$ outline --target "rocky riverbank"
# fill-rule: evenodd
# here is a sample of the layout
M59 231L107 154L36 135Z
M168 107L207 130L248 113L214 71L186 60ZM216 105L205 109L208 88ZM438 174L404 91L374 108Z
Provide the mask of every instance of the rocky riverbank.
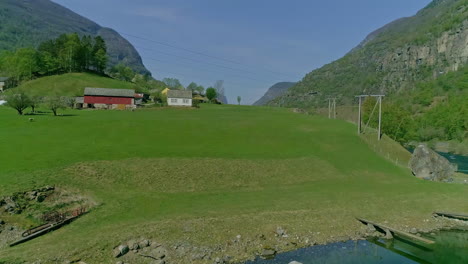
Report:
M122 243L112 249L107 250L115 257L116 264L125 264L142 263L147 264L188 263L221 264L240 263L259 257L264 258L273 258L276 254L316 245L322 245L350 240L362 240L371 237L385 237L385 235L379 232L371 226L361 225L354 235L328 236L319 232L306 234L296 234L290 233L282 227L277 227L275 231L269 234L260 234L253 237L249 236L245 237L238 235L223 245L211 246L202 246L192 244L186 241L174 244L168 244L160 243L155 240L145 238L133 239ZM415 235L421 236L421 234L434 232L438 230L449 229L456 227L464 226L468 227L468 222L442 217L436 217L434 216L424 220L424 224L419 226L400 225L384 221L382 224L388 225Z

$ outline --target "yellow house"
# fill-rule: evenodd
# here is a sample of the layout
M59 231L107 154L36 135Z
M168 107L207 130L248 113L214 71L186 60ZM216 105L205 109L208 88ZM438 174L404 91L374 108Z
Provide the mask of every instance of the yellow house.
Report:
M167 92L171 89L167 88L165 88L165 89L161 91L161 95L167 96Z

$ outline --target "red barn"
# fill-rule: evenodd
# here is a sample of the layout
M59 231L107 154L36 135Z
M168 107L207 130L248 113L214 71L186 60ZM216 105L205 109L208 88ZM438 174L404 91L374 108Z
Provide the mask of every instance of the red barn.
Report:
M84 103L87 107L91 107L103 109L126 109L135 107L135 90L127 89L120 89L98 88L88 88L90 87L84 89Z

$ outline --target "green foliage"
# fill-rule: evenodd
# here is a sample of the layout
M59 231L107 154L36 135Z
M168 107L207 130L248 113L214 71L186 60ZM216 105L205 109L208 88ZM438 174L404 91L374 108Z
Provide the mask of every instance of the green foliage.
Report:
M217 92L215 88L211 87L210 87L206 89L206 97L211 101L217 97Z
M178 79L174 78L165 78L161 81L163 82L169 87L167 88L178 90L184 90L184 88L183 86Z
M39 76L72 72L97 71L98 73L102 73L106 67L107 59L105 42L102 38L98 37L94 39L94 48L90 36L84 36L81 40L77 34L64 34L56 39L47 41L39 45L38 49L27 48L19 49L14 52L5 51L0 54L0 71L4 73L8 76L16 83L32 79Z
M7 103L6 105L16 110L19 115L23 115L23 111L27 108L31 106L31 99L25 93L21 92L21 93L10 94L5 97Z
M60 109L65 109L67 106L66 98L56 95L54 96L50 96L45 99L45 104L47 108L53 112L54 116L57 116L57 111Z
M135 71L142 74L149 73L142 63L139 55L132 45L116 32L112 29L104 28L89 20L51 1L24 1L2 0L0 4L0 50L6 50L13 51L23 48L37 48L39 44L49 40L57 38L61 35L75 32L81 37L89 35L88 44L94 37L100 36L107 41L106 45L108 53L108 63L111 67L121 62L125 62L129 66ZM89 50L94 48L88 45L88 53L83 55L80 59L86 61L90 64Z
M239 96L237 96L237 101L240 106L241 101L241 97Z
M114 78L120 80L129 82L133 80L136 74L135 73L130 67L126 66L122 63L119 63L119 64L111 68L110 71L109 75ZM142 78L141 81L147 81Z

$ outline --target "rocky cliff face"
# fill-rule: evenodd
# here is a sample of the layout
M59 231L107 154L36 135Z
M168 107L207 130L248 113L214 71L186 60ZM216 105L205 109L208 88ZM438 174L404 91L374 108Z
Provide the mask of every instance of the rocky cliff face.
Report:
M108 47L109 63L109 67L122 62L129 66L135 71L141 73L150 73L143 64L140 56L133 46L124 38L115 31L108 28L104 28L92 21L79 15L68 9L49 0L0 0L0 50L11 50L23 47L34 47L44 41L55 38L64 33L77 33L80 35L102 36L105 40Z
M306 75L301 82L289 89L287 93L269 102L270 105L284 105L292 107L302 107L323 104L323 98L331 95L341 97L341 103L351 102L355 94L366 93L383 93L390 94L413 88L416 82L424 80L430 80L451 71L455 71L467 64L468 58L468 0L436 0L412 17L400 19L391 23L372 33L357 47L340 59ZM316 91L319 95L314 95Z
M268 90L263 97L262 97L253 104L259 106L267 104L270 101L284 94L288 89L296 84L297 83L291 82L279 82L274 85L268 89Z

